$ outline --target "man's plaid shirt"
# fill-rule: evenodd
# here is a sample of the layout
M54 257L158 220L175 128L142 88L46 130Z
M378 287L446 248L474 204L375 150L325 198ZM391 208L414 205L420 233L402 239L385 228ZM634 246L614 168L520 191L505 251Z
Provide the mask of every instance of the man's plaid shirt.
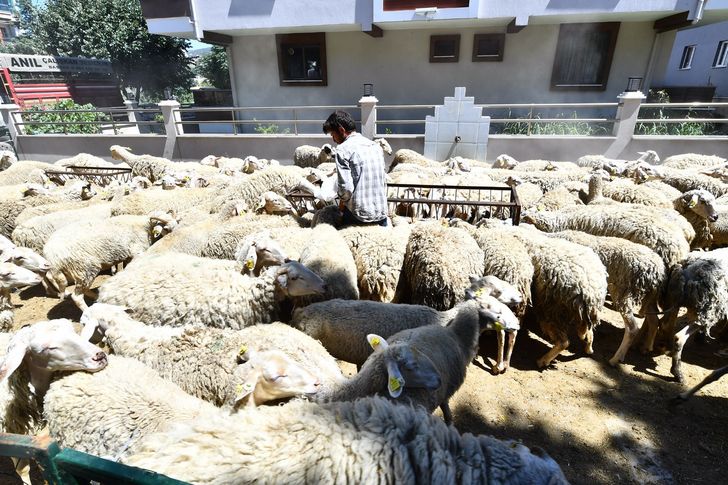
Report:
M385 173L385 163L381 146L355 131L342 143L336 149L336 162L338 177L338 195L355 217L364 222L372 222L379 221L387 217L387 199Z

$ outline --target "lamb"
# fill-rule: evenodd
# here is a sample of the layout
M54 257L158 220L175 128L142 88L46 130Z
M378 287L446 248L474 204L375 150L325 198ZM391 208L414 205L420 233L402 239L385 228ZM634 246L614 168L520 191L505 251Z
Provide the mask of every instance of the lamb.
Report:
M534 206L537 210L556 211L566 207L569 207L583 204L578 195L570 191L566 187L561 186L547 192L536 202Z
M22 223L17 224L12 234L12 238L15 243L21 246L27 247L42 253L45 244L53 232L71 223L111 218L111 203L101 203L85 207L74 209L54 212L46 215L37 216Z
M0 432L23 434L35 433L42 428L42 405L44 396L54 376L58 371L73 371L98 372L106 366L107 360L105 353L98 347L84 340L75 333L72 322L66 319L58 319L38 322L22 328L11 336L0 369Z
M707 155L691 153L685 153L671 156L665 159L663 165L670 168L677 169L699 169L711 167L725 163L727 160L722 157L714 155Z
M518 176L508 177L506 185L514 187L519 201L523 210L527 210L536 206L537 202L545 195L538 185L531 183L526 183Z
M386 339L373 333L366 337L375 351L365 362L360 372L333 392L330 399L334 401L349 401L379 393L394 400L419 405L430 413L439 406L442 410L445 422L449 424L452 418L448 403L449 399L464 381L467 367L477 353L479 336L482 331L495 323L497 317L489 313L485 318L485 324L481 318L481 307L476 301L470 301L460 307L454 319L446 326L426 325L400 331Z
M585 342L585 352L589 354L593 353L593 329L599 323L598 312L604 306L607 290L607 270L592 249L564 240L555 240L531 229L508 228L503 230L510 232L522 242L530 254L534 268L533 291L533 314L538 318L541 329L549 340L554 344L553 348L536 361L540 368L547 367L564 350L569 346L569 334L571 329L576 329L578 336Z
M335 299L312 304L294 311L291 325L322 343L327 350L333 357L356 365L360 368L373 351L366 341L366 335L375 334L387 338L400 331L427 325L447 325L468 302L464 301L447 311L438 311L424 305L395 304L362 300L358 301ZM485 309L498 316L498 320L510 331L517 331L519 324L517 319L503 304L498 305L489 300L482 305ZM473 292L467 299L478 299L483 293L477 296Z
M683 382L684 378L681 368L681 356L684 345L691 335L701 330L710 335L710 331L715 325L724 324L728 319L728 301L725 297L728 293L728 249L720 249L707 252L693 252L681 262L671 268L662 307L668 308L661 322L668 337L674 336L673 344L671 372L678 382ZM680 307L686 307L688 325L675 334L674 330ZM651 350L655 332L653 328L648 336L647 349Z
M282 301L287 297L325 294L326 288L321 278L303 265L294 261L264 271L260 277L251 277L240 274L240 268L235 262L203 258L172 252L148 255L141 261L134 262L122 272L105 282L99 289L98 302L120 305L130 308L134 318L150 325L180 326L197 324L214 327L238 329L256 324L289 319Z
M422 410L392 403L380 396L349 402L335 402L321 405L303 402L290 403L284 406L260 408L254 412L184 423L167 432L150 435L132 450L124 463L150 469L194 483L207 484L246 483L260 481L262 477L272 477L283 483L356 483L366 481L382 483L449 483L462 482L503 484L556 485L568 483L558 465L541 449L532 451L517 442L506 443L487 436L461 434ZM234 450L223 458L218 450Z
M601 177L594 176L590 179L589 186L589 192L585 202L590 203L601 196L619 202L666 208L674 208L673 200L681 194L675 197L670 197L660 190L641 184L636 184L628 180L618 180L608 183L604 183Z
M340 234L344 237L354 258L357 271L359 298L367 300L388 302L393 299L401 271L405 252L411 229L409 225L392 228L387 228L376 226L354 226L341 230Z
M277 322L234 330L205 327L151 327L131 318L122 307L97 302L82 314L81 322L84 326L82 336L90 338L98 328L114 353L126 357L133 357L157 371L162 378L172 381L188 393L216 405L234 407L244 396L257 406L269 400L287 398L313 390L320 394L330 391L344 379L335 361L318 342L287 325Z
M620 313L625 324L624 336L619 348L609 362L612 367L623 361L640 327L635 317L635 313L644 314L648 327L657 326L657 307L658 297L666 282L666 269L663 261L654 251L642 245L633 243L625 239L612 237L595 236L577 231L563 231L550 235L592 248L606 268L608 276L608 288L615 310Z
M303 145L296 148L294 152L293 161L294 165L301 167L315 167L323 163L329 162L332 158L334 150L330 144L326 143L321 147L316 147L309 145Z
M178 222L173 216L160 212L153 212L146 216L132 216L128 215L113 217L109 219L69 224L53 233L43 248L43 252L51 267L46 276L61 296L65 293L67 282L74 281L75 285L71 298L82 311L88 307L84 300L83 295L88 292L95 278L102 269L130 260L144 251L158 239L173 230Z
M619 205L568 207L559 212L540 211L524 214L521 221L533 224L542 231L555 232L566 230L578 230L599 236L621 237L648 247L661 256L667 268L683 259L691 250L683 228L672 221L661 219L664 215L657 216L653 213L630 206Z
M393 301L397 303L412 303L426 305L438 310L446 310L452 307L462 299L461 289L469 285L468 275L483 276L483 252L465 229L444 227L438 223L419 223L413 228L406 249L402 270Z

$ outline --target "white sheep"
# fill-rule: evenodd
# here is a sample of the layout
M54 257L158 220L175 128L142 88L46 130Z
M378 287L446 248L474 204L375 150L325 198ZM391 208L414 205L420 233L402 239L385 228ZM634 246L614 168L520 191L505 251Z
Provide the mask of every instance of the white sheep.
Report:
M379 396L350 402L336 402L319 405L313 403L297 402L229 416L213 416L184 423L168 431L149 436L134 448L124 462L198 484L253 483L264 477L283 483L357 483L369 481L380 483L449 483L464 482L521 485L560 485L568 483L557 463L542 450L531 450L517 442L504 442L482 435L462 434L421 410L391 403ZM219 450L230 450L224 456Z
M422 167L435 168L443 171L447 168L443 167L439 162L427 158L423 155L411 149L399 149L394 153L394 157L389 167L389 172L395 171L395 167L402 165L416 165ZM398 170L402 170L401 166Z
M178 222L172 215L160 212L153 212L146 216L124 215L108 219L73 223L61 228L51 235L43 248L43 252L51 267L46 276L60 295L64 295L68 282L76 282L71 298L82 311L87 308L83 295L89 291L94 280L101 270L121 263L125 263L143 252L158 239L173 230Z
M318 342L287 325L278 322L235 330L206 327L152 327L131 318L123 307L97 302L82 314L81 322L84 326L81 336L90 338L98 328L114 353L126 357L133 357L157 371L161 377L177 384L186 392L218 406L234 406L246 398L256 406L273 399L282 399L309 392L323 393L329 392L344 379L335 361Z
M320 147L317 147L309 145L303 145L296 148L294 152L293 159L294 165L301 167L315 167L323 163L329 162L333 158L334 150L330 144L327 143Z
M150 181L154 182L160 179L170 171L183 170L194 170L204 176L213 176L217 174L218 169L195 162L173 162L165 158L148 155L136 155L132 153L130 148L117 145L111 145L110 150L112 159L123 161L132 169L133 176L146 176Z
M129 265L125 270L106 281L99 289L99 302L124 306L130 309L134 318L150 325L180 326L198 324L212 327L237 329L257 324L288 319L281 302L286 298L324 293L327 289L321 278L300 263L293 261L266 270L258 277L251 277L241 274L239 265L235 262L203 258L172 252L166 252L148 256Z
M575 164L581 167L588 167L594 169L604 169L612 175L621 175L643 162L649 165L656 165L660 163L660 159L657 153L651 149L646 151L637 153L641 156L635 160L612 159L601 155L586 155L579 158Z
M116 197L112 200L113 206L111 210L111 215L116 216L126 214L139 215L146 214L152 211L173 211L179 213L190 208L201 207L209 212L213 201L217 194L214 190L203 188L181 188L173 191L157 190L142 190L133 192L126 196L120 198ZM177 184L173 180L171 185ZM158 179L163 180L164 176Z
M271 191L283 196L297 186L306 173L302 168L294 166L279 166L256 172L232 183L217 194L212 203L212 212L218 212L228 203L233 200L242 202L249 207L254 207L259 203L261 195L266 192Z
M677 169L702 169L712 167L723 164L727 161L726 158L714 155L707 155L692 153L684 153L667 157L662 164L666 167Z
M491 168L498 169L502 169L511 170L515 168L519 163L516 159L506 154L500 154L494 161Z
M28 286L32 286L41 282L41 277L31 270L24 268L12 263L0 262L0 331L8 331L12 328L14 316L13 312L14 308L10 299L10 290Z
M44 174L44 170L54 170L58 168L52 164L43 162L31 161L19 161L11 165L6 169L0 172L0 186L12 185L31 182L34 183L42 183L49 178Z

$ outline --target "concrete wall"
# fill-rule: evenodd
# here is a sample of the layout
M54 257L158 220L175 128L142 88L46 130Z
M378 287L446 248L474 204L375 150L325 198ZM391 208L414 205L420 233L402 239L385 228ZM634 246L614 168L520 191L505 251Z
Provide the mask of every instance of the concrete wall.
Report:
M273 158L290 165L295 147L305 144L320 146L331 141L328 136L258 135L219 136L211 135L182 135L177 138L174 160L198 161L208 154L236 156L256 155L260 158ZM130 147L134 153L161 156L163 151L165 136L39 135L31 136L23 135L18 137L17 145L20 159L53 162L61 158L84 152L100 156L110 161L109 148L113 143ZM585 154L603 154L617 139L613 137L569 137L492 135L489 139L487 160L493 160L502 153L506 153L520 160L535 159L574 160ZM689 152L724 155L728 152L728 142L727 138L707 137L638 137L633 138L618 156L629 159L638 158L637 152L649 149L655 150L662 157ZM387 138L394 151L404 147L423 153L424 148L424 136L392 136Z
M477 103L614 102L618 94L624 90L629 76L644 77L654 34L651 22L625 22L621 25L606 91L550 91L550 80L560 25L531 25L518 33L506 35L503 62L472 62L473 35L477 33L502 32L502 27L454 29L401 30L385 31L383 38L373 38L360 32L326 33L328 87L280 86L274 35L236 37L232 49L232 55L237 101L240 106L274 106L351 104L361 97L363 83L374 83L376 96L382 104L438 104L458 86L466 86L468 96L474 96ZM429 35L461 33L460 60L456 63L429 63Z
M716 86L716 97L728 97L728 68L713 68L712 66L718 45L720 41L728 40L728 21L685 30L678 32L665 71L664 84L668 86L705 86L712 85ZM679 65L684 48L688 45L696 45L690 70L680 70Z

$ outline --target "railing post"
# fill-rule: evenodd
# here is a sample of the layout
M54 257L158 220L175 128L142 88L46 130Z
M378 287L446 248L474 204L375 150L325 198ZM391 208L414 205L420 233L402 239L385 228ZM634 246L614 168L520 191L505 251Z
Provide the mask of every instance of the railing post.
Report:
M361 111L361 134L370 139L374 139L376 135L376 104L378 103L378 99L374 96L364 96L359 100L359 104Z
M134 100L125 100L124 103L127 113L128 120L136 129L136 133L139 133L139 128L137 124L137 118L136 113L134 110L138 109L138 102Z
M14 115L13 117L12 112L19 110L19 106L15 104L0 104L0 114L5 124L8 128L11 138L16 145L17 146L16 136L19 134L24 134L24 125L16 125Z
M615 118L616 120L613 129L613 135L617 138L607 150L604 155L608 157L617 157L626 147L632 139L635 129L641 104L646 97L643 93L639 91L633 92L623 92L618 97L618 106Z
M163 115L166 135L166 140L163 155L164 158L172 159L173 158L176 145L176 139L177 135L182 133L177 122L181 120L179 109L180 103L174 100L167 100L165 101L161 101L158 105Z

